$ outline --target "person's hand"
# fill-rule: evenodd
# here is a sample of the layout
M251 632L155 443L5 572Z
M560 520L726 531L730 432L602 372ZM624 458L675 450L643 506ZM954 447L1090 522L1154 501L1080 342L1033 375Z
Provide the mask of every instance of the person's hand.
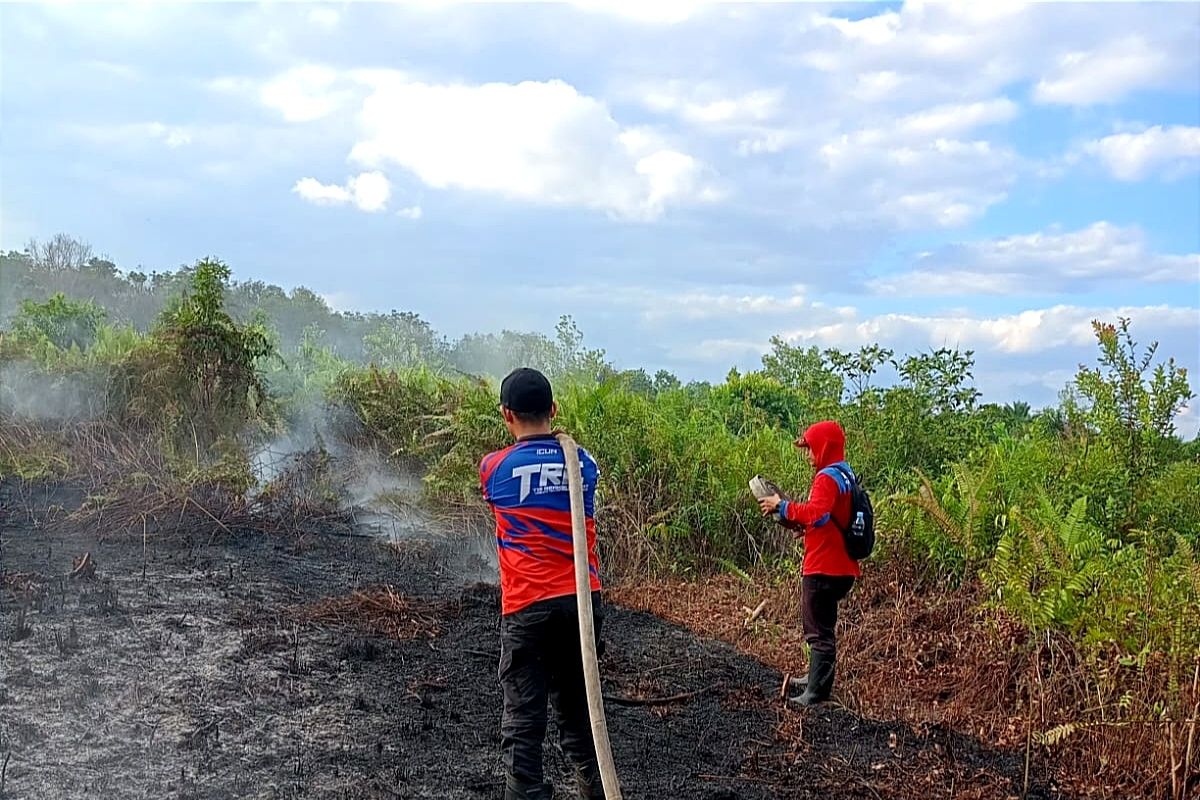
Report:
M759 505L763 515L768 516L776 512L781 502L779 494L775 494L759 499Z

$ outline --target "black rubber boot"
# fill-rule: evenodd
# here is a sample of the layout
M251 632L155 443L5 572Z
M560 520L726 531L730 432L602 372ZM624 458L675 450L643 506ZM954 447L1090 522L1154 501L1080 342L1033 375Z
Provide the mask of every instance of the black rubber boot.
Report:
M547 783L535 784L524 784L510 777L506 781L504 800L553 800L553 786Z
M835 655L813 650L810 654L809 674L806 688L802 694L788 701L801 706L810 706L828 700L831 694L835 675Z
M577 769L578 786L582 800L604 800L605 796L598 763L594 762Z

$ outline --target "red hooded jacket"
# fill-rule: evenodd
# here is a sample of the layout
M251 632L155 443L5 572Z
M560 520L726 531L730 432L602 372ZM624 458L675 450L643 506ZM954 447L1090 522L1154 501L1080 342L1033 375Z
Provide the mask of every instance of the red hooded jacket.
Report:
M804 432L803 440L812 451L818 472L813 481L807 501L784 501L779 505L779 518L804 526L804 575L861 576L861 570L858 563L848 555L841 530L836 525L849 528L851 511L851 496L849 492L840 492L837 481L819 470L840 463L844 465L845 434L838 422L826 420L813 424Z

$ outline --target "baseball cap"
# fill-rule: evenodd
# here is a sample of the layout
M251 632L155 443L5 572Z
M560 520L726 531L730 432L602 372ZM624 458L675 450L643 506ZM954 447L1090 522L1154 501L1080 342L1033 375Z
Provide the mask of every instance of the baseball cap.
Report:
M500 403L514 412L532 414L549 413L553 402L553 395L551 385L547 378L538 370L526 367L515 369L501 383Z

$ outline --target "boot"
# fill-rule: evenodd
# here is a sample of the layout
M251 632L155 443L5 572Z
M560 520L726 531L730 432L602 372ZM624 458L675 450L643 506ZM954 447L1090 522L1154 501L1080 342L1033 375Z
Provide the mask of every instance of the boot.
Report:
M553 786L547 783L533 784L522 783L510 776L506 780L504 800L553 800Z
M789 699L790 703L802 706L810 706L828 700L831 694L835 673L835 655L813 650L810 654L810 661L807 685L803 693L798 696Z
M579 769L577 773L581 800L605 800L605 796L599 766L595 761L588 765Z

